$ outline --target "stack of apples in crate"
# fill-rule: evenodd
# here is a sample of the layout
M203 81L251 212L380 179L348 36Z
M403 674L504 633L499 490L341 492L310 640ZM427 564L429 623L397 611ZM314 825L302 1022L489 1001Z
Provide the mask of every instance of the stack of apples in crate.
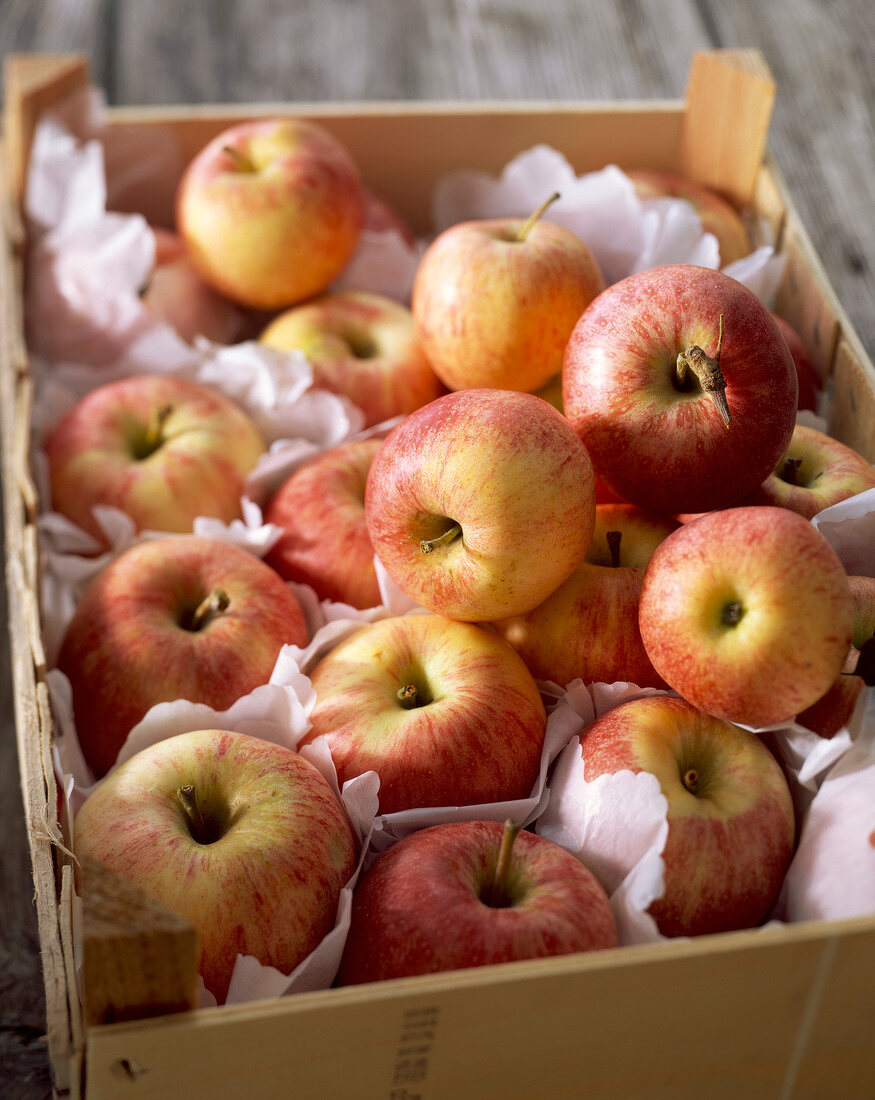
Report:
M290 974L333 928L342 891L355 887L338 982L344 983L619 945L616 892L647 849L637 826L655 804L662 827L658 884L646 913L663 936L693 935L759 925L773 912L800 833L788 769L756 731L804 721L826 738L846 723L864 681L850 674L875 627L875 579L851 576L810 518L828 506L875 487L875 471L866 460L812 427L796 426L797 407L814 407L821 381L785 326L746 286L721 271L683 263L642 271L607 285L589 246L549 217L550 195L534 213L451 225L418 254L410 304L360 288L337 289L368 226L414 246L405 222L364 186L349 154L320 126L288 119L245 123L218 136L194 159L178 187L176 237L155 230L162 250L143 301L188 339L197 333L224 342L255 334L264 348L307 356L315 386L344 396L362 411L365 431L311 457L273 487L263 511L273 535L259 555L192 531L200 516L234 524L267 445L253 419L234 401L192 380L144 371L92 388L45 437L53 507L108 549L100 508L120 508L143 536L127 551L107 553L70 617L57 662L68 683L78 745L95 783L75 816L75 850L132 879L195 924L205 987L224 1000L238 954ZM187 699L201 724L273 681L282 655L294 660L307 729L261 738L250 729L177 727L140 750L128 734L161 705ZM685 194L734 260L751 249L741 218L720 197L667 175L638 173L638 193ZM373 771L379 778L378 832L351 822L338 792ZM609 705L579 705L591 685L610 685Z

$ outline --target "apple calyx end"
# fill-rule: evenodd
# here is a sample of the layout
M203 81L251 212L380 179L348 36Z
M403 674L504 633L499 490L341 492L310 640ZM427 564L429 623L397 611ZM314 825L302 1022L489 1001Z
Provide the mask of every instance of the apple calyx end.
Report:
M255 173L257 170L255 165L250 158L239 150L229 145L223 145L222 150L231 160L235 168L240 171L251 173Z
M525 241L531 230L547 209L551 205L561 197L559 192L554 192L534 211L518 230L514 236L513 240L520 243Z
M448 545L462 533L460 524L455 523L439 536L430 540L421 540L419 546L420 550L422 554L429 554L440 547Z
M724 606L721 612L721 623L726 626L734 627L739 623L744 615L744 606L738 601L731 601Z
M678 386L683 389L688 369L694 374L705 393L710 397L722 419L725 429L730 427L731 415L725 394L726 381L720 368L720 362L723 334L723 314L720 314L717 350L713 359L699 345L692 345L677 356L676 367Z

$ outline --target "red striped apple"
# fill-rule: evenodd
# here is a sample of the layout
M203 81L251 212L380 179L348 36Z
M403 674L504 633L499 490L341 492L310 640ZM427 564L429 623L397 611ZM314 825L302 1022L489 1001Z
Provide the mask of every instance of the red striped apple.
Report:
M210 729L174 736L136 754L110 776L86 799L75 820L75 855L95 859L192 923L199 939L199 969L207 989L221 1002L225 999L237 954L250 955L288 975L333 928L340 892L355 868L356 843L341 804L326 781L312 765L290 749L239 733Z
M725 199L715 191L687 177L671 172L652 169L636 169L625 172L635 185L636 192L642 199L668 197L685 200L691 205L702 224L702 228L717 237L721 266L725 266L747 255L753 250L748 232L738 211Z
M800 515L783 508L752 506L712 512L677 529L656 548L645 573L639 609L639 622L644 646L656 670L674 690L697 707L725 719L757 727L788 720L821 697L841 672L853 638L854 608L847 577L836 554L820 533Z
M819 391L824 387L801 336L783 317L774 312L772 314L788 346L796 368L799 388L798 408L817 412Z
M653 773L667 802L668 835L662 855L664 866L664 892L648 909L663 936L698 935L756 926L764 920L775 902L792 855L794 836L794 811L789 789L777 760L755 735L704 713L682 699L671 696L654 696L624 703L602 716L585 730L581 745L585 782L623 770ZM600 811L622 828L628 808L603 802ZM593 857L597 866L615 857L616 845L607 853L584 848L579 858ZM627 854L628 865L612 869L613 877L622 879L644 852ZM610 827L591 831L591 838L611 836Z
M452 618L485 621L527 612L547 598L575 569L591 540L595 510L592 466L585 448L560 412L536 396L512 391L477 389L448 394L411 414L389 434L370 469L366 493L366 518L375 552L396 584L419 605Z
M790 509L810 519L822 510L875 486L875 467L853 449L817 429L800 424L795 427L787 452L773 473L753 492L746 497L743 503L772 505Z
M640 686L665 687L664 681L657 675L645 651L638 626L638 603L645 569L656 547L679 525L673 520L626 504L599 504L596 508L595 531L586 556L571 576L544 602L525 615L502 619L494 624L499 633L517 650L535 677L565 686L579 676L585 683L627 681Z
M364 215L364 199L358 170L345 147L322 126L301 119L269 118L236 124L215 137L193 159L182 178L177 193L176 222L194 268L220 294L243 305L264 310L282 309L324 291L349 260L358 242Z
M79 400L54 428L44 444L48 459L53 507L102 542L104 537L92 511L98 503L123 510L139 528L173 532L190 532L196 516L216 517L226 522L239 518L244 482L266 445L249 416L233 402L185 379L156 375L138 375L98 387Z
M598 477L625 501L670 514L707 511L731 506L758 487L775 468L790 444L797 408L797 377L792 358L772 316L751 290L725 274L692 265L670 265L639 273L610 286L583 313L568 342L563 373L564 413L588 448Z
M573 232L557 224L539 219L540 210L530 218L503 218L465 222L451 226L435 239L424 254L417 269L412 292L412 310L425 354L443 383L452 390L482 387L534 391L561 370L564 350L569 334L586 306L605 286L593 253Z
M146 541L128 550L100 571L87 587L67 629L57 664L70 680L77 735L85 760L97 777L104 775L114 764L128 734L153 705L183 698L221 710L269 679L282 644L306 645L309 639L303 612L288 586L270 567L248 552L230 544L192 536Z
M268 502L264 516L266 522L279 526L283 533L264 560L285 579L310 585L321 599L341 601L362 609L380 605L381 599L374 563L374 554L367 528L364 507L365 489L368 471L382 441L372 438L346 443L316 455L292 473Z
M310 717L312 725L301 746L325 734L340 783L373 769L380 778L379 807L382 814L418 807L470 805L529 797L538 777L546 724L545 710L534 679L513 649L486 627L416 613L384 620L364 627L325 655L310 675L317 700Z
M617 931L607 895L591 873L571 855L549 840L499 823L478 821L438 825L407 836L379 856L362 878L354 893L351 923L336 983L347 985L524 959L617 947Z
M259 339L270 347L287 350L296 349L306 355L313 368L315 386L346 396L364 412L366 427L409 413L444 393L444 389L427 360L416 333L411 312L407 307L383 295L362 291L350 290L328 294L284 312L270 323Z

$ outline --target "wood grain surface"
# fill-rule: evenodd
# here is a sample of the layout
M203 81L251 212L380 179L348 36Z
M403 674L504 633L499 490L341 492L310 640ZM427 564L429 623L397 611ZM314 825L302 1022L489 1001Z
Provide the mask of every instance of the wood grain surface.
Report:
M17 51L82 51L91 57L93 74L112 104L419 99L569 100L682 97L692 52L713 47L755 47L761 50L779 86L769 145L829 277L871 357L875 355L875 65L875 9L870 0L772 0L768 5L742 0L620 0L543 0L537 5L521 0L196 0L4 0L0 7L0 47L4 56ZM4 638L0 658L0 815L3 840L0 861L0 1097L29 1099L52 1094L43 1035L44 1015L28 856L15 761L10 679Z

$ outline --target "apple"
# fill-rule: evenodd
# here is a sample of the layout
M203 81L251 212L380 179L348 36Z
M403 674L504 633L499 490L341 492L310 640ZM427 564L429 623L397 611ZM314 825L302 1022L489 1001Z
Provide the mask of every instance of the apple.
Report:
M715 191L687 177L668 171L652 169L636 169L625 172L635 185L636 192L641 199L668 197L685 200L692 206L701 223L704 230L713 234L718 242L721 266L725 266L748 255L753 250L749 235L740 214L730 203Z
M325 734L340 784L371 769L379 775L379 812L390 813L410 808L480 804L529 797L539 774L546 723L544 707L535 681L513 649L488 628L429 615L415 614L382 620L362 628L323 657L309 676L317 699L311 714L311 728L300 744L308 744Z
M293 118L271 118L238 123L215 137L195 157L180 180L176 202L176 222L192 264L208 284L230 300L258 309L282 309L324 291L350 258L358 242L364 215L364 202L358 170L346 148L322 126Z
M383 295L362 291L339 291L292 308L274 319L261 334L260 342L274 348L300 350L313 366L315 386L346 396L364 412L366 426L409 413L444 393L444 388L430 366L417 337L411 312L407 307Z
M389 201L366 186L363 188L364 204L364 229L379 233L391 230L396 231L408 247L413 247L416 242L415 234L411 225Z
M755 490L746 496L743 503L751 505L764 504L788 508L810 519L822 510L875 486L875 467L853 449L815 428L799 424L795 427L786 453L772 474Z
M618 947L616 927L607 896L594 877L580 862L553 842L506 823L476 821L436 825L407 836L379 856L363 876L354 893L350 927L336 984L347 985L524 959Z
M266 447L260 433L245 411L224 397L186 379L157 375L137 375L97 387L79 400L56 425L44 443L48 463L53 507L102 542L105 538L92 512L96 504L108 505L123 510L139 528L189 533L197 516L215 517L227 522L239 517L245 479Z
M88 765L99 778L113 766L129 732L153 705L182 698L221 710L269 679L283 644L306 645L309 639L302 608L284 581L266 564L247 551L225 542L193 536L148 540L129 549L101 570L88 585L64 635L57 666L68 676L79 743Z
M787 721L821 697L840 673L852 642L854 608L847 577L838 557L817 529L795 512L770 506L749 506L712 512L678 528L657 547L645 572L639 607L640 634L655 669L673 689L695 706L730 721L758 727Z
M550 595L575 569L591 540L595 510L592 466L587 451L563 416L545 401L531 394L491 389L473 389L445 395L409 415L387 437L369 471L365 504L367 524L376 553L395 583L419 605L452 618L487 621L530 611Z
M799 387L798 408L811 410L816 412L818 407L818 395L822 388L823 384L800 335L785 319L773 311L772 314L787 344L796 367Z
M316 455L294 471L279 488L267 504L264 515L265 521L281 528L283 533L264 560L285 579L310 585L321 599L340 601L362 609L380 605L381 597L374 565L374 554L367 528L364 507L365 488L368 470L383 440L371 438L346 443Z
M150 310L176 331L183 340L191 343L199 335L219 344L232 344L243 338L247 331L247 318L237 306L221 297L204 282L190 263L180 238L166 230L153 230L156 240L156 262L150 279L140 298Z
M605 284L591 250L570 230L539 218L543 207L528 219L502 218L458 223L445 230L429 245L417 269L412 292L412 311L425 354L439 378L451 390L485 387L530 391L536 390L562 369L564 348L579 315Z
M610 710L585 730L580 747L586 782L624 770L654 774L667 803L668 832L664 850L664 892L648 909L663 936L692 936L757 926L765 919L776 900L794 848L794 812L790 792L778 762L756 735L702 712L683 699L665 695L632 700ZM628 807L603 799L600 808L604 827L590 829L580 859L609 870L613 879L622 879L644 852L632 857L630 864L615 867L614 827L624 829ZM612 851L600 849L607 842Z
M823 738L830 738L848 724L855 710L859 696L866 689L866 682L862 675L855 675L860 655L860 650L875 637L875 578L860 576L849 576L848 581L854 605L854 628L851 650L842 671L823 696L797 716L797 721Z
M344 810L328 783L310 763L288 748L238 733L208 728L175 736L139 752L113 773L86 799L75 819L74 851L77 859L92 857L190 922L199 936L199 970L207 989L224 1002L237 955L250 955L288 975L333 928L340 892L355 868L356 844Z
M590 547L577 569L553 594L528 614L499 620L494 627L519 653L534 676L565 686L579 676L585 683L627 681L640 686L665 687L664 681L657 675L645 651L638 626L638 604L645 568L656 548L678 525L675 521L627 504L599 504L596 508L595 530Z
M797 376L788 348L768 310L748 288L724 273L678 263L635 274L609 287L584 311L568 342L563 373L564 413L589 450L597 474L622 500L668 514L709 511L735 504L761 484L783 456L791 439L797 408Z

